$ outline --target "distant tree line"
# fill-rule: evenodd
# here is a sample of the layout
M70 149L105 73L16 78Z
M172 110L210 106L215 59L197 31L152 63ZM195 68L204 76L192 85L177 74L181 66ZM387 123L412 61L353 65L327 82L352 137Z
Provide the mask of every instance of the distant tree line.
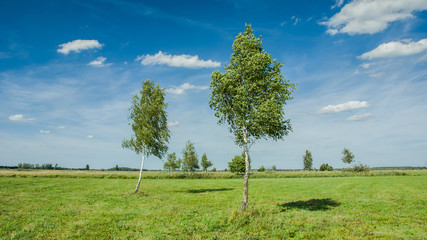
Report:
M46 164L37 164L23 163L19 163L17 167L19 169L64 169L60 167L59 168L58 164L53 165L53 164L50 163Z
M203 154L201 159L200 166L199 163L199 159L195 149L194 143L187 141L186 145L182 152L183 157L178 159L175 152L167 154L167 160L164 164L164 169L170 172L172 171L176 171L180 169L185 172L191 173L199 169L201 165L203 171L207 171L209 167L213 166L212 162L207 159L206 153Z
M366 165L361 164L363 163L356 164L352 167L350 167L350 164L354 162L355 157L353 153L348 149L344 148L342 152L342 159L341 157L342 162L346 163L347 167L341 170L343 171L356 172L364 172L369 171L369 167ZM306 152L304 156L303 155L303 160L304 170L309 170L307 171L313 170L313 160L312 153L308 150L306 150ZM333 171L333 167L327 164L328 163L324 163L320 165L319 171Z

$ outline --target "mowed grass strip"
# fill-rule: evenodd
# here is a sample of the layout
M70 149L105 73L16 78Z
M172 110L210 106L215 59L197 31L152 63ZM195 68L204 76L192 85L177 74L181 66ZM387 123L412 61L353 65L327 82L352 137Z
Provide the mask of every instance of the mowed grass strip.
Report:
M427 239L427 175L403 176L312 178L262 178L250 179L249 192L250 207L246 213L238 213L242 197L242 179L143 179L139 194L130 195L136 183L135 179L65 178L50 178L40 177L34 178L0 177L0 238L5 239L285 239L289 238L314 239Z

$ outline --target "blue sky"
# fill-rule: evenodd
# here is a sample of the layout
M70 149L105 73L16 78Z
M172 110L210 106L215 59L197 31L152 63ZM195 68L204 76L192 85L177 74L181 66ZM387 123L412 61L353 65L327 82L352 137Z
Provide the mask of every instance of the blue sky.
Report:
M132 95L138 91L143 80L149 78L167 90L166 96L171 134L169 152L175 152L180 156L187 140L193 141L200 157L205 152L217 169L224 169L233 156L241 153L225 125L219 126L213 112L209 107L211 73L229 63L234 37L245 29L245 23L252 24L255 35L263 35L263 48L279 61L284 62L282 74L298 87L285 109L286 117L290 119L294 130L282 141L258 141L251 148L252 168L261 166L294 169L303 168L302 157L307 148L312 152L315 168L326 162L336 168L346 166L340 161L343 147L349 148L356 155L356 161L371 166L425 166L427 162L427 37L427 0L281 1L236 1L228 0L206 1L34 1L8 0L0 2L0 165L16 165L23 162L34 163L56 163L64 167L110 168L116 165L139 168L140 157L129 150L121 148L121 141L130 137L131 131L127 117ZM161 169L164 163L151 155L143 166L148 169Z

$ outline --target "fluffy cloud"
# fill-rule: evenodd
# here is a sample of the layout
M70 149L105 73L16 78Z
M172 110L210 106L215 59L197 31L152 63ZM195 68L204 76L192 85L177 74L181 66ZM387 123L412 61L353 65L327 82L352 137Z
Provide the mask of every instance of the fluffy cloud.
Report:
M197 68L208 68L219 67L221 63L210 60L204 61L206 60L200 60L196 54L196 56L186 55L185 54L181 55L176 55L164 54L161 50L157 54L153 55L144 55L136 57L136 61L141 61L141 64L146 65L167 65L173 67Z
M340 12L336 14L325 22L320 23L328 27L327 32L332 35L339 33L346 33L351 35L358 34L373 34L381 31L387 28L389 23L396 21L414 17L412 13L415 11L427 10L427 5L425 0L354 0L343 7ZM342 1L337 1L337 6L340 2Z
M421 53L427 50L427 39L423 39L417 42L415 42L410 39L409 40L399 41L393 41L386 43L381 44L376 48L359 56L358 58L363 59L388 58L412 55L416 54Z
M84 50L96 48L102 48L103 45L101 44L96 40L83 40L80 39L59 45L60 48L56 51L65 55L72 51L79 53L81 50Z
M99 57L95 60L91 61L88 65L96 67L107 67L113 65L110 63L105 63L105 62L107 58L100 56L102 57Z
M40 130L40 133L43 134L50 134L50 130Z
M186 90L195 89L201 90L205 90L209 88L208 86L198 86L192 85L188 83L185 83L177 87L170 88L166 90L168 93L177 94L184 94Z
M348 102L336 105L328 105L324 107L323 107L316 113L320 114L337 113L345 111L363 108L365 108L370 106L368 102L364 101L350 101Z
M169 122L167 123L168 127L174 127L179 125L180 123L177 121L171 121L173 122Z
M15 114L17 115L13 115L9 116L9 120L13 121L22 122L33 121L36 119L34 118L23 118L25 117L21 114Z
M85 138L90 139L94 138L94 136L93 135L89 135Z

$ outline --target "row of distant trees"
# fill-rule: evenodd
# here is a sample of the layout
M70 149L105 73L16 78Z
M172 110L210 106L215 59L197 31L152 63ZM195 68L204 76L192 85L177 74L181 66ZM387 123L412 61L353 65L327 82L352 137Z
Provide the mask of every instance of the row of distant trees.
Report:
M350 164L354 162L355 157L353 153L348 149L344 148L342 152L342 156L341 160L345 163L347 164L347 168L343 170L352 171L360 172L368 170L368 166L361 164L361 163L350 168ZM312 167L313 163L313 159L311 151L307 150L304 156L303 157L304 170L308 170L309 171L314 169ZM332 171L333 169L334 168L326 163L324 163L320 165L319 171Z
M175 171L180 169L185 172L191 173L195 171L201 167L203 171L207 171L209 167L213 167L213 163L207 159L206 153L203 154L201 158L200 165L199 164L198 154L196 153L194 143L187 141L186 145L182 152L182 158L178 159L176 153L174 152L167 155L167 160L164 164L164 169L168 171Z
M55 165L48 163L50 164L43 164L41 165L37 164L23 163L19 163L18 165L18 169L62 169L56 163Z

